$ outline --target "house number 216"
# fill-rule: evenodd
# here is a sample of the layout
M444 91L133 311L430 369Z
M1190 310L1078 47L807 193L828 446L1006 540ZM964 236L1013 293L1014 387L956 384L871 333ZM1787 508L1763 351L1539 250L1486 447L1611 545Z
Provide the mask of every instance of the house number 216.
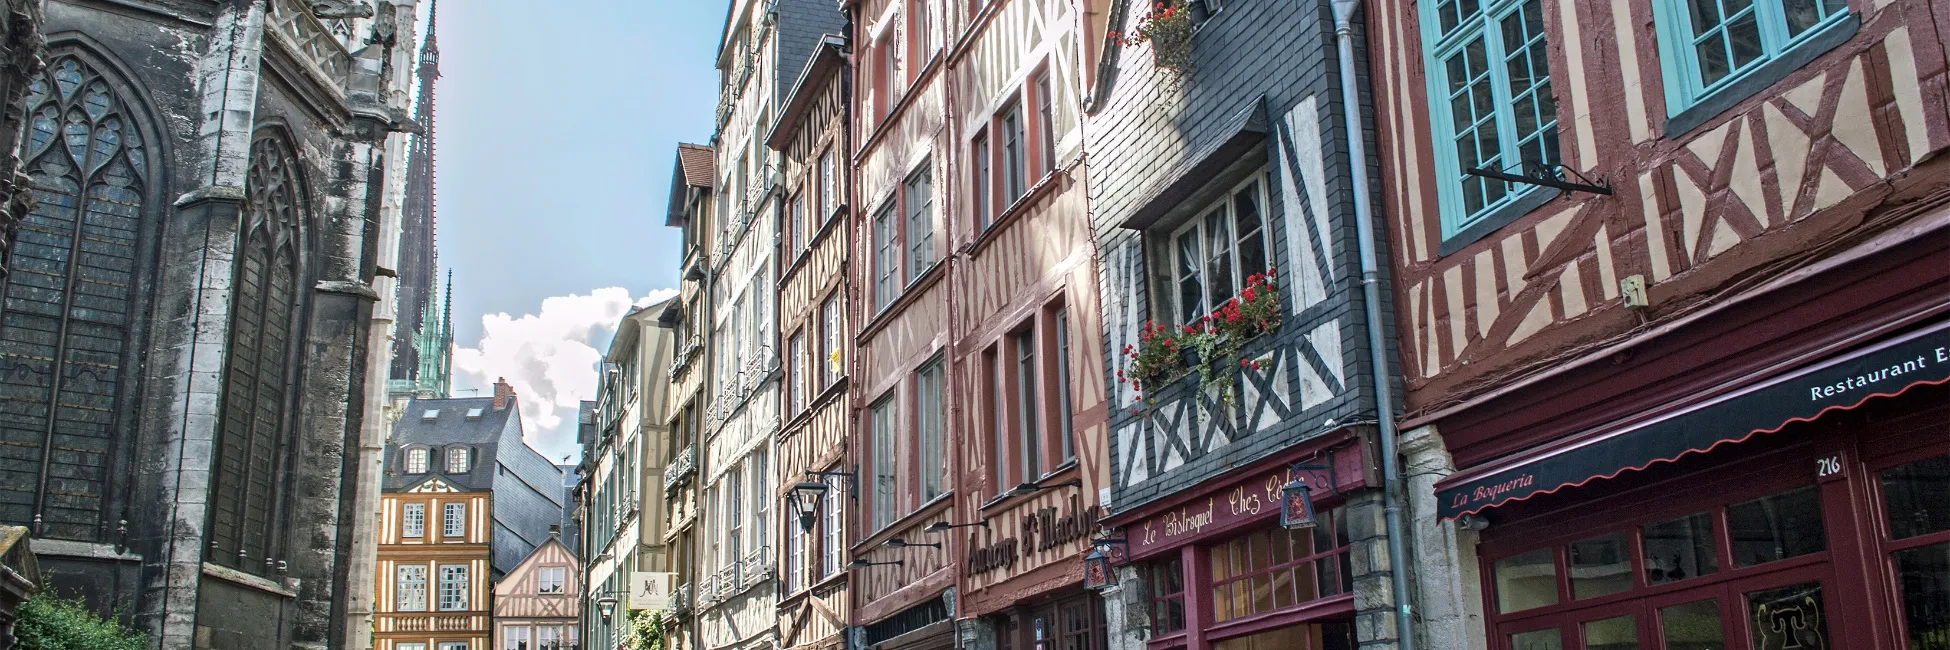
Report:
M1827 477L1842 474L1843 468L1840 455L1817 459L1817 474L1818 478Z

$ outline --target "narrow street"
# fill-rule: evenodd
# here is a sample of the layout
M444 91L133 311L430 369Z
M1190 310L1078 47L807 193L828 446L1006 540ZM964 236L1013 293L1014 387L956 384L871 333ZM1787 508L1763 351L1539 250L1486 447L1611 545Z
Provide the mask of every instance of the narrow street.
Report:
M0 0L0 203L0 650L1950 650L1950 7L1937 0L560 0Z

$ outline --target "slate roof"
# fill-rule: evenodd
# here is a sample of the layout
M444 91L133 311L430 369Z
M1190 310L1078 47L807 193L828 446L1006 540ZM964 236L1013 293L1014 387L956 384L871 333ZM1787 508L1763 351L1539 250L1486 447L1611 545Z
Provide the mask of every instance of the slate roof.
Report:
M436 475L464 491L493 491L492 563L497 577L510 571L549 537L549 527L560 524L567 499L561 488L565 480L561 469L524 442L518 404L512 397L504 409L494 409L492 396L442 399L412 399L408 404L388 444L382 490L387 493L402 492ZM404 450L420 445L434 450L427 474L406 474L404 466ZM463 446L474 450L469 473L448 474L445 452ZM478 418L466 417L474 408L481 410ZM429 420L428 411L437 411Z
M799 77L792 72L802 70L812 56L826 34L837 34L846 32L845 18L839 10L839 4L833 0L777 0L772 6L778 17L772 26L776 29L775 97L785 97L792 92L792 86Z

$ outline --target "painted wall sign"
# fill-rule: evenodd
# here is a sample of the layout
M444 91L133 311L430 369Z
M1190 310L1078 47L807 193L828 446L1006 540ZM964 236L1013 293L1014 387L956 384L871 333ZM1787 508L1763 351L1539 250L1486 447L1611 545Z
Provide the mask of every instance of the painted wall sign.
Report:
M1002 538L985 545L980 542L980 532L970 534L965 569L968 574L975 575L999 569L1013 569L1017 561L1026 553L1045 551L1084 539L1096 531L1101 514L1101 507L1094 505L1082 506L1077 497L1071 496L1067 514L1052 506L1039 508L1022 516L1017 536Z
M1223 487L1217 492L1131 524L1126 530L1132 557L1143 556L1154 550L1174 547L1212 531L1227 529L1240 522L1278 517L1284 487L1296 478L1304 479L1310 487L1309 493L1317 502L1334 494L1327 482L1337 479L1343 492L1361 483L1361 454L1356 446L1335 450L1334 455L1322 454L1303 463L1319 467L1297 471L1287 464ZM1336 467L1332 473L1326 467L1331 461Z

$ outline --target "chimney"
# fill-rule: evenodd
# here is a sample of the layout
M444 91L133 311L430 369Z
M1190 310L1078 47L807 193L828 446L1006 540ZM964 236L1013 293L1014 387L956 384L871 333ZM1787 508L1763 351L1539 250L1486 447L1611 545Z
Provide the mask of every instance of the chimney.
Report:
M551 539L559 540L561 537L562 527L558 524L553 524L549 526L549 535Z
M494 393L492 405L493 409L497 411L504 410L509 404L515 394L512 386L505 382L505 377L497 378L497 382L494 385Z

